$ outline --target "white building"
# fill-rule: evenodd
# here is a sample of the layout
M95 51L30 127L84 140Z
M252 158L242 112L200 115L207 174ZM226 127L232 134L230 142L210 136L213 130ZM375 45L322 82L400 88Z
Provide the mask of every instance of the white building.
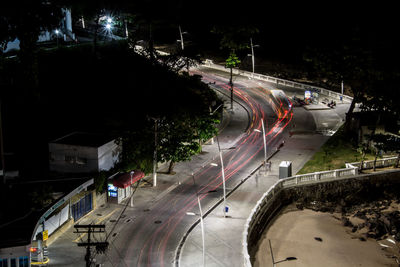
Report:
M4 266L27 267L31 266L30 263L30 243L29 245L25 245L12 247L2 248L0 246L0 266Z
M49 159L50 171L53 171L67 173L84 173L97 172L111 169L118 160L120 150L120 146L116 143L116 139L106 135L100 134L85 133L79 132L75 132L49 143Z

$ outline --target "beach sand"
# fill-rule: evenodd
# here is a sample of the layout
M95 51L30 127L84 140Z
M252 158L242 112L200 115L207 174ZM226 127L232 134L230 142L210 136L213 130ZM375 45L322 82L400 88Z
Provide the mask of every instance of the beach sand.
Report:
M308 209L298 210L292 206L287 206L276 218L260 239L259 247L256 256L256 260L253 265L255 267L263 267L272 266L272 261L268 239L271 243L274 257L276 262L286 259L288 257L296 257L297 260L280 262L276 265L280 267L291 266L345 267L362 266L370 267L385 266L399 266L394 258L389 258L392 254L387 250L398 249L397 247L391 248L386 248L382 246L374 239L366 238L366 241L361 241L356 234L351 233L351 228L343 226L340 218L340 214L336 214L317 212ZM314 239L319 237L322 241Z

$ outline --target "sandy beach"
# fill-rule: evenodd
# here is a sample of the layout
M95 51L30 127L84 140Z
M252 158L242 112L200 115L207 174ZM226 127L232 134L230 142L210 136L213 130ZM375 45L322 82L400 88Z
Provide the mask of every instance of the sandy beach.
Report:
M371 238L365 238L364 241L360 240L360 233L352 233L351 228L345 227L340 219L340 214L319 212L307 209L299 210L292 206L287 206L281 213L270 225L270 226L260 239L259 247L256 256L256 260L253 266L258 267L272 266L272 261L268 239L271 241L273 254L278 267L293 266L319 266L328 267L332 266L343 267L366 266L370 267L385 266L400 266L392 256L394 251L398 252L399 248L392 241L387 239L378 241ZM296 257L296 260L280 262L288 257Z

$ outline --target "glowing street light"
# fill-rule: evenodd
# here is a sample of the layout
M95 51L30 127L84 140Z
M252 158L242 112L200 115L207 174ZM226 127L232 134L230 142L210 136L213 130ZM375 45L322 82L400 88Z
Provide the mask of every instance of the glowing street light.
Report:
M134 171L132 171L130 172L131 186L131 192L132 190L131 195L130 202L130 206L133 207L133 187L132 183L133 181L133 177Z
M202 247L203 247L202 251L202 255L203 267L205 266L205 235L204 228L203 215L200 200L199 195L196 191L198 206L199 206L200 216L201 231L202 237ZM197 215L193 212L186 212L186 215L194 216Z
M57 28L55 31L57 42L57 48L58 46L58 41L59 43L58 38L60 32Z
M201 193L200 193L196 190L197 201L198 203L200 215L200 219L202 238L202 245L203 249L202 253L203 267L205 266L205 235L204 226L202 209L200 200L199 195L204 194L206 194L216 192L216 190L211 190L207 192ZM186 215L192 216L196 216L196 213L192 212L186 212ZM193 184L196 185L195 180L193 172L192 174Z
M254 47L259 47L259 45L253 45L252 38L250 38L251 48L252 55L251 53L252 59L252 77L254 76L255 68L255 62L254 51Z
M218 147L219 151L219 155L221 164L221 169L223 184L223 208L224 218L226 218L226 207L227 209L226 202L226 194L225 179L224 166L223 161L222 154L219 143L218 136L217 138ZM210 165L214 166L218 166L218 164L214 163L210 163Z
M184 47L183 34L187 34L187 32L182 32L181 29L180 24L179 26L180 40L176 40L181 43L181 47L183 51L184 49Z
M265 131L264 122L262 118L261 123L262 121L262 132L263 136L264 150L264 167L266 170L267 155L267 151L266 140ZM254 129L254 131L262 133L261 132L261 131L257 129Z

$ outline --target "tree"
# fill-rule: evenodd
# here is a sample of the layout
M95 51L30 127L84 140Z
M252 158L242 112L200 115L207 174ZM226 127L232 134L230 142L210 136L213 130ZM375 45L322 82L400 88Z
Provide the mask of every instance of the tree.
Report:
M396 47L397 41L391 40L389 35L381 33L383 28L368 24L362 25L354 25L342 24L335 25L333 29L326 29L327 35L320 34L308 43L308 47L303 57L313 68L312 74L314 79L325 80L328 85L338 85L343 81L350 89L353 100L346 115L346 126L348 126L356 103L363 103L363 107L368 107L376 111L385 109L397 106L397 111L399 105L392 102L393 97L397 90L395 81L399 82L399 70L397 62L399 58L399 53ZM382 25L386 28L390 28L390 25ZM345 128L349 131L349 126Z
M191 119L189 115L185 114L176 114L174 117L169 119L167 123L160 125L160 146L158 150L162 161L168 161L170 162L168 170L168 174L172 174L176 162L190 160L191 156L192 156L199 152L200 148L199 144L196 140L196 137L191 127Z
M238 67L241 62L236 54L238 51L249 48L248 41L254 34L258 32L257 28L251 25L241 24L243 25L230 25L223 24L215 26L212 30L212 32L220 36L220 49L224 49L229 51L229 55L226 61L226 67L230 69L230 77L229 84L231 88L231 109L233 109L233 68Z
M124 172L134 169L139 169L147 174L152 172L153 155L154 147L154 143L151 125L150 123L146 124L143 124L141 129L133 130L125 132L122 136L118 141L118 143L122 148L119 158L119 162L117 168Z
M369 148L367 144L366 143L362 143L361 145L360 143L357 149L357 151L361 154L361 158L360 171L362 171L364 166L364 162L366 157L366 153L368 152Z
M40 33L47 30L51 31L59 25L61 20L61 6L56 4L38 0L33 0L31 1L8 1L3 4L0 13L0 27L1 31L0 38L0 43L4 49L7 43L17 38L20 42L20 48L18 56L21 63L24 80L24 87L31 88L35 88L38 86L37 43Z
M395 167L396 169L398 167L400 158L400 138L396 136L389 134L374 134L370 136L371 141L372 141L376 151L375 155L374 164L374 170L375 172L377 156L381 152L379 151L390 152L394 152L398 155L396 160Z
M229 56L226 61L226 67L230 69L230 78L229 82L231 94L231 110L233 110L233 68L238 66L241 62L238 58L233 50Z

